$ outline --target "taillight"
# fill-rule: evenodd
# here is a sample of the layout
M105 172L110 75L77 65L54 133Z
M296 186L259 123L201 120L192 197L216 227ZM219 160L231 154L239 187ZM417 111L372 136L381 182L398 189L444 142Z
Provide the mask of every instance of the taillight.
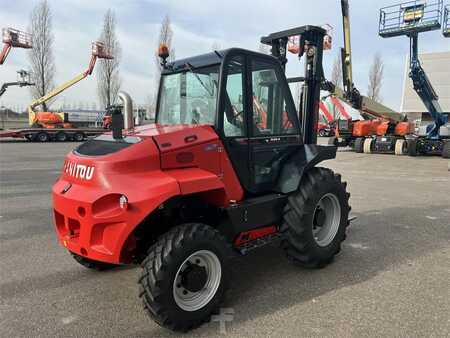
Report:
M124 195L122 195L119 200L119 204L121 209L126 210L128 207L128 200L126 196Z

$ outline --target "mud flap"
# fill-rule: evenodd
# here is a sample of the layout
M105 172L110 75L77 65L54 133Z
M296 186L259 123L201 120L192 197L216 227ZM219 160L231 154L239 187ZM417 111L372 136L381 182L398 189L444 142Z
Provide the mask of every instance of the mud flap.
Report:
M333 146L323 146L312 144L308 145L304 145L295 153L287 159L279 176L276 188L278 192L285 194L295 191L299 185L302 177L305 172L314 167L319 163L326 160L333 159L336 157L337 147Z

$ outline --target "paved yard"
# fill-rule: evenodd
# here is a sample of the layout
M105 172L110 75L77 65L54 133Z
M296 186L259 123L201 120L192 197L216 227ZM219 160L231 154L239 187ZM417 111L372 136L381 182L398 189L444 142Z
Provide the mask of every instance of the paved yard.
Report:
M403 336L450 336L450 176L448 161L438 157L428 158L395 157L391 155L366 155L341 150L337 159L324 164L340 172L349 185L353 213L359 218L352 224L343 250L334 263L325 269L312 271L300 269L290 265L277 248L264 248L238 261L235 267L234 282L225 306L234 312L234 320L226 325L226 336L246 337L287 336ZM154 324L143 311L137 293L138 266L101 273L90 271L77 264L65 250L58 245L52 226L50 190L61 168L64 156L75 145L71 143L34 144L18 142L0 144L0 337L29 336L154 337L177 336ZM221 335L218 322L212 322L186 335L211 337Z

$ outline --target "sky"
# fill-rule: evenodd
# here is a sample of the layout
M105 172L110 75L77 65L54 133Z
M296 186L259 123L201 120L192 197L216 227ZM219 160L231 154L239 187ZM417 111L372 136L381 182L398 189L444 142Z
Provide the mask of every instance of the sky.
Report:
M90 58L90 43L99 37L105 12L109 7L115 11L117 22L117 34L122 50L120 65L121 89L129 93L135 102L145 104L155 89L155 54L161 21L168 14L172 23L174 49L176 58L183 58L211 51L213 44L217 44L224 48L237 47L258 50L260 37L273 32L307 24L318 25L330 24L334 28L333 39L333 50L325 52L324 67L327 78L331 78L331 67L343 43L340 0L247 0L231 0L225 1L205 0L49 0L53 18L54 44L54 54L56 66L55 84L61 84L86 69ZM378 36L378 8L396 3L391 0L350 0L354 82L363 94L367 91L369 69L376 52L381 53L385 66L385 74L382 90L382 98L384 103L394 109L399 109L401 101L403 76L405 71L405 63L409 50L409 43L406 37L383 39ZM0 26L27 30L30 13L39 0L0 0ZM53 108L66 104L81 104L91 107L94 102L98 102L95 70L93 75L61 94L53 104ZM0 83L16 79L16 70L29 69L27 53L24 49L13 49L4 65L0 66ZM421 34L420 43L421 52L450 51L450 40L443 37L438 31ZM31 102L28 88L11 87L0 100L0 106L23 108ZM295 57L290 57L287 69L288 76L300 76L303 69Z

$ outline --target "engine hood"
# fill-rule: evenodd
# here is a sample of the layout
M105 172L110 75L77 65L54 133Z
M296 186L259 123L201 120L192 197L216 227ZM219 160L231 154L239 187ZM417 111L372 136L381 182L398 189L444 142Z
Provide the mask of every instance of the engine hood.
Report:
M69 182L90 185L107 181L109 175L126 175L136 173L146 174L150 171L161 170L162 156L167 153L174 152L186 148L218 140L218 136L211 126L201 125L184 125L164 126L155 124L135 128L133 132L125 133L123 141L114 141L110 132L82 144L66 156L61 178Z
M169 125L152 124L144 126L137 127L132 135L139 137L149 137L153 138L161 153L164 153L194 146L200 144L210 142L218 139L218 136L212 127L208 125Z
M61 175L61 179L71 183L77 183L85 185L105 185L111 175L117 175L142 174L160 169L159 150L151 137L146 139L125 137L124 141L117 142L112 140L112 137L105 136L90 140L82 144L66 156Z

